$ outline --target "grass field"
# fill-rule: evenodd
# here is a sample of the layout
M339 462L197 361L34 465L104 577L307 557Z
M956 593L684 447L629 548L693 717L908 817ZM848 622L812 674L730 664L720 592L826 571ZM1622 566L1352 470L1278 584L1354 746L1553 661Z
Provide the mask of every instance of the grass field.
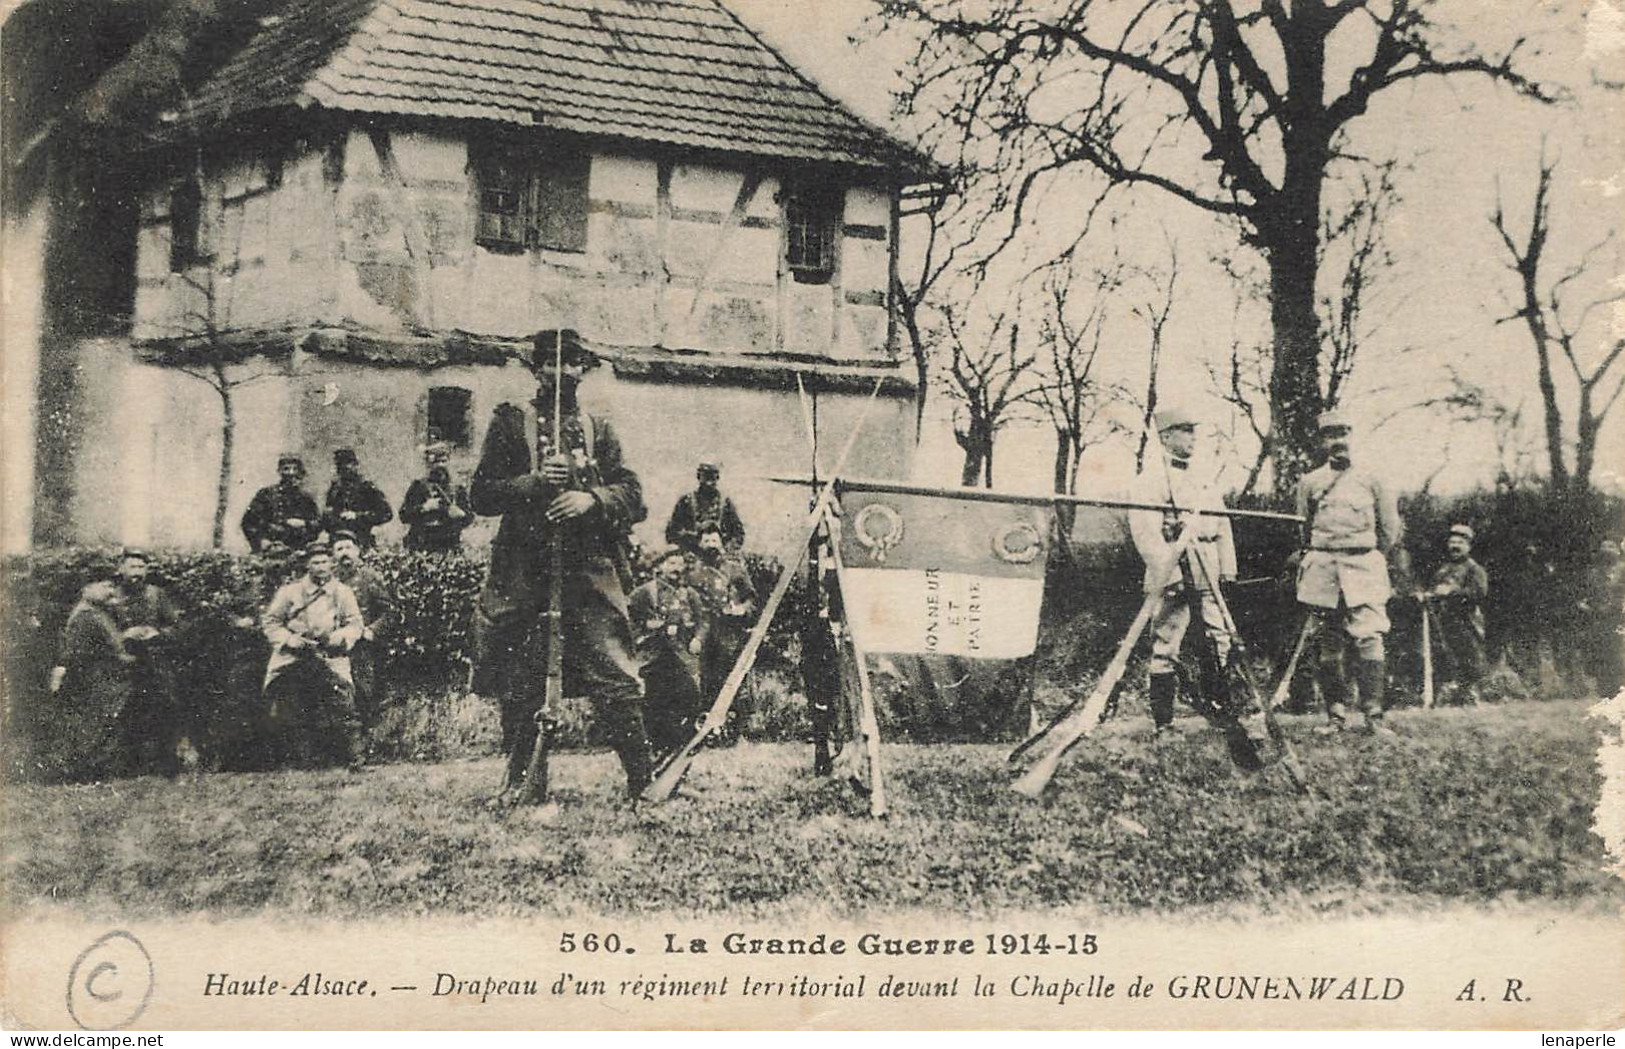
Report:
M1595 762L1596 730L1578 701L1397 713L1398 739L1312 736L1310 719L1287 719L1319 797L1309 804L1290 792L1279 768L1249 777L1232 769L1216 736L1192 717L1172 744L1153 749L1143 721L1112 722L1068 759L1047 797L1035 803L1007 791L1006 745L887 746L884 757L892 814L877 822L850 786L810 776L810 747L755 743L701 754L679 797L666 805L629 807L621 797L619 768L607 752L565 754L553 763L558 808L492 815L482 805L501 775L497 758L385 766L355 776L340 771L210 775L193 780L7 787L0 872L11 909L64 904L90 913L249 915L263 912L334 917L437 913L625 914L727 910L738 917L941 908L972 915L1023 909L1357 912L1461 902L1539 899L1615 906L1624 897L1589 826L1601 783Z

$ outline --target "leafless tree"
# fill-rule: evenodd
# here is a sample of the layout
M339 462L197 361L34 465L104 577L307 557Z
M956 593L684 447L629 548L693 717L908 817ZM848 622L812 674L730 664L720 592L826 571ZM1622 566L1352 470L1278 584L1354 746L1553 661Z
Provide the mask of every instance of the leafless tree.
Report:
M1142 271L1152 293L1130 310L1145 325L1147 340L1147 377L1144 397L1141 402L1142 424L1136 455L1136 471L1143 471L1150 437L1155 430L1154 419L1158 402L1158 390L1164 331L1175 301L1179 270L1178 253L1171 241L1168 246L1169 260L1167 268L1163 272Z
M1321 212L1329 182L1343 177L1355 154L1354 130L1378 94L1428 78L1479 76L1539 101L1554 101L1559 94L1529 78L1517 66L1522 38L1500 53L1449 44L1451 29L1439 24L1433 0L1269 0L1244 8L1227 0L1142 0L1133 4L1067 0L1039 6L1025 0L882 0L881 19L920 38L899 107L926 125L927 146L999 183L986 202L1006 227L994 250L1009 245L1037 212L1055 223L1056 209L1043 207L1043 195L1075 172L1096 172L1114 186L1149 188L1236 224L1245 243L1258 251L1269 270L1272 346L1269 392L1275 484L1282 491L1291 489L1314 449L1314 422L1324 400L1319 380L1320 326L1315 312ZM1345 25L1340 39L1369 39L1344 82L1333 82L1328 42Z
M1123 285L1125 264L1115 257L1110 265L1089 274L1086 301L1079 307L1074 267L1052 269L1043 282L1043 310L1039 323L1040 356L1031 393L1033 402L1040 408L1055 432L1057 444L1053 476L1054 492L1075 495L1078 470L1083 451L1098 438L1103 407L1111 400L1112 388L1096 377L1095 366L1100 353L1110 302Z
M925 231L917 269L912 269L909 280L895 272L893 279L893 297L896 304L897 316L916 368L916 441L922 430L927 397L930 386L932 349L930 343L929 299L941 280L953 270L961 244L950 236L946 228L952 214L953 186L944 184L932 184L905 195L900 213L900 219L923 218Z
M1003 314L996 317L978 346L967 345L967 328L953 309L941 309L943 340L949 353L941 374L945 391L955 404L953 426L955 437L965 454L961 484L971 486L979 484L991 488L994 482L994 443L998 433L1014 418L1018 409L1032 398L1032 374L1037 355L1022 348L1020 324Z
M1588 353L1584 336L1588 321L1598 309L1625 300L1625 292L1617 291L1590 298L1576 307L1575 294L1604 251L1615 243L1615 230L1610 230L1585 251L1575 264L1544 284L1542 270L1552 232L1550 207L1555 161L1548 161L1543 151L1538 167L1538 174L1527 234L1514 234L1499 193L1491 221L1507 252L1510 268L1518 277L1517 307L1500 322L1524 321L1536 361L1549 475L1554 488L1588 491L1599 437L1604 421L1625 387L1625 369L1614 371L1625 352L1625 338L1602 336L1595 340L1601 351ZM1578 395L1573 416L1566 420L1558 385L1558 369L1565 369ZM1573 464L1570 468L1565 448L1573 440Z
M192 292L193 307L182 313L180 326L183 345L168 362L177 371L210 386L221 403L221 450L211 537L212 546L218 550L224 546L228 508L232 485L236 434L235 393L239 388L276 374L272 367L248 368L244 354L225 337L230 327L231 302L228 283L224 288L220 276L223 270L233 271L241 265L244 226L240 221L234 229L211 229L204 217L202 235L215 249L176 275L182 284ZM201 191L209 185L207 165L201 148L194 151L191 175Z

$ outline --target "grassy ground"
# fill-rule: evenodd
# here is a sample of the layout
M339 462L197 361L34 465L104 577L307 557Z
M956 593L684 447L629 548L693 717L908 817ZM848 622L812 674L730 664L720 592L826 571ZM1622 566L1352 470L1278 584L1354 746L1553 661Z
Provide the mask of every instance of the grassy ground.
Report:
M501 775L497 758L386 766L358 775L330 771L211 775L172 783L153 778L94 786L8 786L0 873L11 908L64 904L97 913L246 915L261 912L316 915L703 912L726 908L737 916L932 908L977 915L1013 909L1347 911L1528 898L1616 904L1623 896L1589 827L1599 791L1595 732L1578 701L1397 713L1398 739L1312 737L1310 719L1287 719L1320 797L1309 804L1289 793L1279 769L1248 777L1232 769L1213 733L1187 718L1178 741L1153 750L1142 721L1113 722L1069 758L1046 798L1034 803L1006 790L1005 745L888 746L884 760L893 815L876 822L850 787L810 776L810 747L754 743L702 754L677 800L633 809L620 799L618 766L606 752L566 754L554 760L557 811L520 810L498 818L481 807Z

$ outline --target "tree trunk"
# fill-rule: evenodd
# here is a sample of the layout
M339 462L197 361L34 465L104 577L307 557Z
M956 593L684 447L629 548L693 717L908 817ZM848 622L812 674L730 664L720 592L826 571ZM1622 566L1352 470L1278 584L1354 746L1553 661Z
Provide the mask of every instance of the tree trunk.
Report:
M1596 445L1602 420L1593 417L1591 390L1582 385L1576 416L1576 446L1574 471L1568 480L1569 486L1574 492L1582 495L1590 490L1590 477L1594 466ZM1561 459L1560 449L1557 457Z
M1273 332L1273 359L1270 383L1271 424L1270 439L1276 492L1285 496L1294 492L1299 478L1309 469L1317 444L1317 418L1322 408L1318 371L1319 348L1318 321L1314 301L1317 262L1315 226L1284 222L1279 242L1270 247L1267 257L1271 278L1271 308Z
M235 419L232 387L221 364L214 364L214 371L217 384L216 388L222 402L222 448L217 486L217 498L213 523L212 542L215 549L223 548L232 474L234 453Z
M1073 475L1074 451L1074 444L1069 433L1061 429L1056 430L1057 447L1053 465L1052 490L1059 494L1070 494L1070 479Z
M1525 288L1525 317L1533 340L1537 358L1537 382L1542 401L1544 432L1548 456L1550 481L1554 489L1565 489L1570 485L1570 479L1564 455L1562 414L1551 366L1549 336L1541 311L1539 293L1535 285L1534 269L1532 265L1522 274Z

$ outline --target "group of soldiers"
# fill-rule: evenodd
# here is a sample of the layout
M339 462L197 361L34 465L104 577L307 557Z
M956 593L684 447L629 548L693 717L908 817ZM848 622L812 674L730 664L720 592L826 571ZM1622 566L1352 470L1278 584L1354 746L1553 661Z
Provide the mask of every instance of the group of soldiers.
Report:
M1330 410L1317 418L1324 463L1300 479L1295 508L1302 521L1300 546L1289 560L1296 600L1306 614L1305 632L1316 653L1315 679L1329 720L1318 731L1334 734L1347 726L1351 699L1363 713L1363 728L1375 735L1392 735L1386 721L1388 605L1397 579L1409 581L1410 565L1395 495L1373 471L1354 462L1351 423L1344 413ZM1153 644L1148 692L1155 734L1163 738L1173 721L1181 647L1193 616L1202 623L1204 654L1196 699L1223 708L1232 706L1221 675L1235 641L1222 606L1220 587L1236 580L1236 556L1228 518L1189 513L1190 508L1218 508L1224 505L1210 479L1197 476L1192 465L1197 439L1197 418L1178 408L1159 411L1156 421L1163 451L1162 462L1142 472L1137 482L1136 501L1162 503L1176 509L1131 513L1130 532L1146 566L1145 590L1164 590L1152 624ZM1426 587L1409 592L1438 629L1442 674L1462 701L1477 704L1486 670L1484 601L1488 594L1488 574L1471 556L1474 531L1468 523L1451 525L1444 556Z
M685 744L728 677L757 614L757 596L737 556L745 531L713 461L699 465L696 489L677 502L665 534L670 545L644 560L653 578L632 586L630 529L647 516L642 487L609 419L580 409L577 385L599 362L573 331L537 333L530 362L538 390L529 404L497 406L469 486L451 482L444 445L428 448L428 473L412 485L400 508L411 550L454 550L475 514L501 519L474 614L473 690L500 702L506 798L519 793L544 710L551 611L561 617L564 694L589 698L601 732L619 756L630 796L646 788L657 755ZM281 763L365 763L365 725L376 709L373 648L389 612L382 585L360 559L392 509L348 448L334 454L338 472L321 511L303 489L304 463L289 454L279 462L279 482L256 493L242 528L256 552L299 551L304 573L278 589L257 624L272 647L263 681L272 721L290 728L281 737ZM1374 472L1354 461L1348 417L1331 411L1318 418L1325 463L1302 478L1298 493L1302 551L1292 558L1296 599L1306 612L1329 732L1342 730L1356 705L1369 732L1390 734L1384 720L1389 599L1409 568L1395 497ZM1166 735L1180 690L1180 649L1193 619L1200 623L1207 654L1190 698L1222 704L1224 670L1236 643L1221 589L1236 578L1236 554L1227 517L1189 511L1223 506L1213 483L1193 467L1199 421L1185 411L1164 409L1156 416L1162 452L1137 480L1136 502L1169 508L1130 512L1132 538L1145 563L1144 590L1164 594L1153 619L1149 693L1154 732ZM114 580L87 587L68 625L52 688L84 692L121 687L128 698L110 769L164 771L175 760L174 727L158 725L169 685L159 662L146 656L176 623L163 591L146 581L146 554L125 550ZM1489 577L1472 556L1473 529L1464 523L1451 527L1445 556L1426 587L1409 591L1436 621L1443 672L1465 701L1476 701L1485 672L1483 604ZM558 575L559 606L551 609L553 573Z
M199 759L192 737L197 728L177 701L170 647L184 624L166 590L147 579L151 560L144 548L127 547L119 553L113 578L87 584L68 617L48 687L60 699L54 708L66 730L59 732L61 774L72 780L155 774L172 776ZM359 767L366 759L364 728L376 714L376 639L386 630L391 606L379 577L362 563L358 535L341 528L328 541L312 540L302 551L303 574L277 588L258 620L246 617L239 626L258 626L271 646L261 685L265 700L266 746L260 767L338 763Z
M334 454L336 476L328 488L322 510L302 485L307 472L302 457L288 452L278 459L278 481L257 491L241 520L241 529L253 552L274 556L297 554L325 533L331 537L342 531L351 534L363 551L375 547L374 529L393 521L396 515L380 488L363 475L358 455L352 448L338 448ZM411 482L400 506L399 516L408 529L403 545L410 551L429 552L455 550L461 547L462 531L475 521L467 487L453 482L449 470L450 450L444 442L435 441L425 448L426 475Z

